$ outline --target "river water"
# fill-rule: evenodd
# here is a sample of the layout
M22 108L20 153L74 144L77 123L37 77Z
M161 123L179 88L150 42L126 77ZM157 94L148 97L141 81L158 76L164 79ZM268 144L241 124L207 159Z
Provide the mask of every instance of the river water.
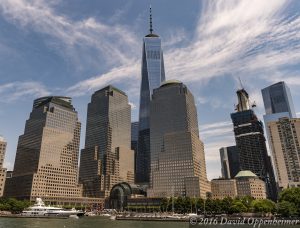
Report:
M72 218L66 219L54 219L22 218L6 218L0 217L0 228L187 228L189 227L188 223L182 222L162 222L158 221L154 222L142 221L123 221L111 220L107 218L99 217L85 217L77 219Z
M263 228L290 227L299 228L299 225L293 226L276 226L272 225L267 226L239 225L200 225L198 224L193 226L186 222L172 222L152 221L154 222L146 221L123 221L111 220L107 218L99 217L85 217L78 219L73 218L65 219L49 219L27 218L6 218L0 217L0 228L193 228L202 227L219 228L238 227L247 228L245 227L254 228Z

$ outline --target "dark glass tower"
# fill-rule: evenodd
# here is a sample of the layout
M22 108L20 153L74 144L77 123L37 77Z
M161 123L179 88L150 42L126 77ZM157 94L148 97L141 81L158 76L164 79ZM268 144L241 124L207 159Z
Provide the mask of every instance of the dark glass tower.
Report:
M277 187L272 166L270 161L270 157L268 156L263 128L263 123L259 120L250 106L249 97L247 92L243 89L237 91L238 100L238 104L236 107L236 113L232 113L231 118L234 126L234 130L236 145L239 151L239 155L240 165L241 170L250 170L266 182L267 192L269 198L276 200L277 196Z
M84 197L105 197L109 196L111 188L116 184L123 181L133 183L134 181L134 152L130 149L131 133L131 111L127 95L122 91L110 85L95 92L91 97L91 101L88 105L86 130L85 147L81 152L80 163L79 181L83 184L84 192Z
M262 93L266 114L267 115L269 115L279 113L288 113L286 117L292 118L296 118L296 116L290 90L286 84L284 84L286 83L282 81L262 89Z
M235 177L240 170L239 153L238 148L235 146L230 146L228 147L223 147L219 149L220 153L222 172L222 177L226 179L230 179Z
M139 122L132 122L131 125L131 150L135 151L134 152L134 160L135 162L134 173L136 173L136 156L137 152L138 138L139 126Z
M144 37L143 42L142 65L141 73L142 77L141 82L140 99L139 122L138 147L136 162L136 172L135 181L138 183L149 183L150 167L150 128L149 124L150 102L153 91L153 89L160 87L161 82L165 81L165 74L164 67L163 54L161 46L161 40L159 36L153 33L152 24L152 20L151 7L150 10L150 33Z

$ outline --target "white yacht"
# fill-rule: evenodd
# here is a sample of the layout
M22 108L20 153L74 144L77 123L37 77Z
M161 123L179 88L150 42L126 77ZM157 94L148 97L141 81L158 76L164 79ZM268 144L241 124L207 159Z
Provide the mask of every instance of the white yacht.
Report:
M45 218L52 217L56 217L67 218L71 216L80 216L84 215L84 212L82 210L70 209L72 210L67 210L63 208L56 207L50 206L45 206L45 205L41 198L38 198L37 197L35 205L28 208L23 211L22 212L20 216L23 217L37 217L41 218L41 217Z

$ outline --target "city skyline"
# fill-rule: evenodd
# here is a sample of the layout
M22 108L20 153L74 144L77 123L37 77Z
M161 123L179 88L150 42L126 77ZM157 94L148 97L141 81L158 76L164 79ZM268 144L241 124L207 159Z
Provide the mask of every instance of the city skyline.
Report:
M0 57L0 64L3 69L0 74L0 91L2 108L0 112L0 133L8 141L5 166L12 170L18 135L21 135L33 99L49 94L72 96L74 105L78 111L80 120L83 124L81 134L85 136L86 106L92 93L109 84L113 84L127 93L133 108L133 121L137 120L142 42L142 38L148 30L148 3L135 3L131 1L124 7L117 6L118 1L108 3L100 9L101 3L92 8L77 1L69 8L59 1L51 3L42 2L38 3L21 1L2 1L0 5L0 25L6 32L0 38L0 47L3 51ZM295 103L296 112L300 112L299 93L296 89L300 86L299 67L300 57L296 54L300 44L292 34L300 27L299 18L293 11L300 4L294 1L289 4L285 1L275 1L271 3L258 2L248 3L242 1L238 4L219 2L204 2L200 5L189 3L181 4L175 1L173 6L175 15L167 11L168 5L154 1L152 4L155 29L162 37L162 47L165 51L166 79L179 79L189 86L195 97L199 116L200 136L204 142L209 179L220 176L219 148L232 145L234 141L230 116L235 104L235 91L238 86L236 78L240 76L249 94L257 104L256 112L260 120L264 111L260 89L284 79L290 87ZM236 14L242 19L237 22L227 20L234 12L241 12L246 9L250 12L247 16ZM224 46L228 46L231 40L237 41L236 46L229 46L229 52ZM47 19L43 18L37 23L34 18L47 15ZM220 9L216 6L227 6L228 11ZM224 29L230 35L221 36ZM27 9L25 4L31 4L33 8ZM9 40L10 36L17 37L14 41ZM175 19L179 14L184 20ZM244 25L250 32L245 34ZM79 9L78 5L84 5L83 10ZM286 26L287 19L292 25ZM80 147L83 148L84 136ZM113 14L111 21L108 14ZM212 19L209 14L217 16ZM274 37L270 38L269 31ZM114 38L110 44L110 37ZM109 33L100 36L104 32ZM262 25L257 29L258 24ZM223 40L218 39L219 35ZM168 12L168 16L163 13ZM233 35L238 32L238 36ZM227 66L231 62L231 67Z

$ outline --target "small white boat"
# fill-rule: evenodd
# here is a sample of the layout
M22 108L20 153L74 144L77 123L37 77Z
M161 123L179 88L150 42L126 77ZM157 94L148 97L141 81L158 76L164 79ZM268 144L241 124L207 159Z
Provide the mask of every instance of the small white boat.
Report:
M93 212L87 212L86 211L85 216L95 216L97 215Z
M110 217L111 215L112 214L105 213L103 214L98 214L101 216L106 217Z
M34 217L45 218L54 217L58 218L60 217L67 218L71 216L80 216L84 215L84 212L82 210L70 209L72 210L67 210L63 208L56 207L50 206L45 206L45 205L41 198L37 198L35 203L34 206L32 206L22 211L23 212L19 215L22 217Z
M110 220L116 220L116 216L114 215L113 214L110 218Z

